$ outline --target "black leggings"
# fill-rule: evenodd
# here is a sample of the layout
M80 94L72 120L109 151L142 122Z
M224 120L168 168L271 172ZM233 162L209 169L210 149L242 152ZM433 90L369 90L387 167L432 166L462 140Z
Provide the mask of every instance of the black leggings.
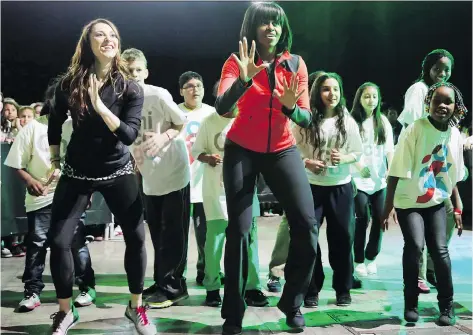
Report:
M248 150L228 140L225 145L225 155L223 163L223 174L229 222L226 231L226 241L224 262L225 266L225 287L222 311L222 318L238 323L242 320L246 306L243 298L248 276L248 255L249 235L253 214L252 207L257 175L261 173L269 187L284 209L287 216L290 229L290 243L285 272L286 283L278 307L285 312L291 312L297 310L301 305L308 288L316 257L318 230L317 222L315 218L313 201L308 181L299 152L295 146L276 153L259 153Z
M418 296L418 283L419 263L424 247L424 240L433 260L436 278L438 283L437 288L438 293L437 298L441 306L447 304L453 300L453 288L451 272L451 263L447 244L446 231L446 213L444 205L440 204L432 207L426 208L396 209L399 223L404 238L403 263L404 295L406 299L416 301Z
M74 261L71 250L75 229L86 207L91 194L99 191L103 196L109 208L120 223L122 228L126 246L125 255L125 269L127 274L129 289L132 294L142 294L146 265L145 234L142 215L143 211L138 185L135 175L130 174L108 180L98 181L83 180L62 176L57 185L53 200L51 226L49 233L51 249L51 272L56 291L57 299L66 299L72 297L74 277Z
M356 263L364 263L365 259L372 261L376 258L380 251L382 239L381 219L384 209L386 190L385 188L370 195L364 192L359 190L355 198L355 209L356 221L354 247L354 258ZM366 244L366 231L371 217L372 220L368 243ZM370 203L371 205L371 213L370 210Z

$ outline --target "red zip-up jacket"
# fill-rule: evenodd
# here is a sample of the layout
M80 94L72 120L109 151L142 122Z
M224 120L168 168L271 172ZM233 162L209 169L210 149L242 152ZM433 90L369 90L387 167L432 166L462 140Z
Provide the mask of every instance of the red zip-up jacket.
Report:
M237 114L233 124L227 135L228 139L245 148L253 151L263 153L278 152L296 144L291 131L291 120L303 128L307 128L311 121L311 114L309 104L308 74L306 64L300 56L291 54L288 52L284 52L274 60L274 81L270 82L269 69L263 70L256 75L246 84L239 79L239 68L237 63L232 57L228 58L223 67L215 107L219 115L227 114L237 109ZM299 91L305 90L292 111L288 109L280 103L277 97L273 95L273 84L278 92L282 94L284 89L283 82L284 77L289 86L294 71L297 73L298 87ZM260 58L255 65L262 64Z

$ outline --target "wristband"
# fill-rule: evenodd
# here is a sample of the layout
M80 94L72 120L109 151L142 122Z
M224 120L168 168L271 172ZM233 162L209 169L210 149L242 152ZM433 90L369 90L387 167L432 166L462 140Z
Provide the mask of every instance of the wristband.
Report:
M454 211L455 215L456 214L462 215L462 210L461 210L457 208L455 208Z

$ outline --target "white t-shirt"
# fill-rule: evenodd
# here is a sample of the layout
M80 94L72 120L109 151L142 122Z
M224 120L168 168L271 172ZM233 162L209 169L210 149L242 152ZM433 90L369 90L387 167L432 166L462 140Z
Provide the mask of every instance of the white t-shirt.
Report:
M336 124L339 116L334 117L323 119L320 125L321 131L321 138L322 148L314 150L313 146L306 143L305 135L305 131L298 126L293 126L293 134L303 158L314 159L319 159L325 162L329 167L319 174L315 174L311 171L306 169L308 179L311 184L322 186L330 186L343 185L351 181L350 164L345 164L333 167L330 157L332 149L336 148L338 130ZM362 151L362 143L358 127L355 120L349 114L345 112L344 122L346 131L346 140L343 146L338 148L340 153L353 155L359 161ZM321 153L320 158L318 158L320 151Z
M171 128L171 124L178 125L182 125L186 123L186 119L184 114L174 102L170 93L165 89L150 85L142 85L144 93L144 102L142 112L142 119L141 128L138 136L134 143L130 146L130 150L137 164L143 179L143 191L145 195L154 196L158 196L165 195L183 188L189 184L190 178L189 160L185 143L182 137L178 136L171 141L163 148L159 152L156 157L148 157L141 147L145 139L143 134L148 131L162 133Z
M427 114L425 111L424 101L426 96L428 92L428 88L427 84L423 81L419 81L410 86L407 91L405 95L404 102L404 108L400 115L399 114L398 120L403 127L401 133L405 130L405 124L410 125L419 118L427 116Z
M216 112L215 108L209 105L203 103L200 109L190 110L185 107L184 103L182 103L177 106L184 112L187 119L187 123L181 135L185 141L189 155L190 169L191 173L190 192L191 203L203 203L202 192L203 164L194 157L191 153L191 149L198 133L203 119L211 114Z
M222 164L213 167L208 164L202 163L203 174L202 185L203 205L207 221L216 220L228 220L226 200L222 171ZM196 159L201 153L212 154L219 154L224 160L224 145L227 132L231 128L234 119L231 119L222 117L215 112L205 118L202 122L198 133L192 148L192 154ZM256 191L253 198L253 216L260 216L259 204Z
M33 120L20 130L11 147L4 164L15 169L24 169L35 179L44 184L46 183L51 169L50 154L47 131L48 126L36 120ZM33 196L26 192L25 199L25 206L26 212L32 212L48 206L52 203L57 182L51 182L47 196ZM68 119L63 125L61 149L61 157L63 158L72 133L72 120Z
M394 151L393 132L392 127L387 118L383 115L381 115L381 119L384 126L386 140L384 144L380 145L375 144L374 122L373 117L368 118L362 123L363 131L362 142L363 146L363 150L360 163L369 168L371 174L370 178L362 178L359 170L353 165L351 165L351 170L353 179L357 188L358 189L370 195L386 187L387 185L386 181L387 165L386 154Z
M394 153L392 165L389 172L389 176L400 177L394 196L394 206L401 209L414 208L428 208L442 203L451 196L453 187L464 178L464 168L462 139L458 129L450 127L445 133L436 129L427 118L421 118L408 127L405 132L400 138Z

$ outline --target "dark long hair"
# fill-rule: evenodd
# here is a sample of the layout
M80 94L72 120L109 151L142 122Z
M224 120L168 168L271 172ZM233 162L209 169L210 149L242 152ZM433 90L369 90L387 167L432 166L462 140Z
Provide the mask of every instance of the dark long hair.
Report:
M380 88L375 84L371 82L366 82L359 87L356 92L351 112L352 116L357 123L359 127L361 137L363 138L364 133L362 125L367 118L366 112L360 102L362 95L364 91L367 87L372 87L377 90L378 98L378 103L376 107L373 112L374 134L374 140L377 145L383 145L386 141L386 133L382 119L381 104L382 104Z
M284 50L290 52L292 44L292 33L287 16L282 8L277 4L273 2L254 2L250 6L246 11L240 32L240 40L243 40L243 36L247 38L249 44L251 44L254 39L258 48L258 41L256 32L258 27L265 22L270 21L276 22L281 25L282 29L281 36L276 47L276 54L282 53Z
M312 146L314 152L325 144L322 140L320 127L325 115L325 111L326 107L321 98L321 89L322 85L327 79L332 78L338 82L340 90L340 101L334 109L335 113L338 118L336 125L338 132L336 143L336 147L340 147L344 145L347 137L345 126L345 109L346 104L343 92L342 79L337 73L324 73L316 79L312 87L310 95L310 106L312 113L312 121L310 127L301 131L305 131L305 139L306 143ZM319 156L321 154L319 149Z
M107 81L110 81L116 91L116 83L119 78L129 79L130 75L127 66L121 59L121 45L119 33L115 25L108 20L99 18L92 21L83 27L82 32L76 47L75 52L71 60L70 64L66 73L60 77L61 89L67 89L69 96L68 101L72 116L75 122L79 122L88 110L87 102L88 96L88 83L91 67L95 61L95 57L92 51L90 43L90 33L95 24L102 23L109 25L115 33L118 39L118 51L113 61L111 69L108 75ZM126 84L117 93L120 95L124 93L126 89Z
M446 57L449 58L452 64L452 70L454 66L454 58L450 52L444 49L435 49L425 56L422 62L422 71L419 77L416 82L423 81L430 87L434 83L430 77L430 71L440 58Z

